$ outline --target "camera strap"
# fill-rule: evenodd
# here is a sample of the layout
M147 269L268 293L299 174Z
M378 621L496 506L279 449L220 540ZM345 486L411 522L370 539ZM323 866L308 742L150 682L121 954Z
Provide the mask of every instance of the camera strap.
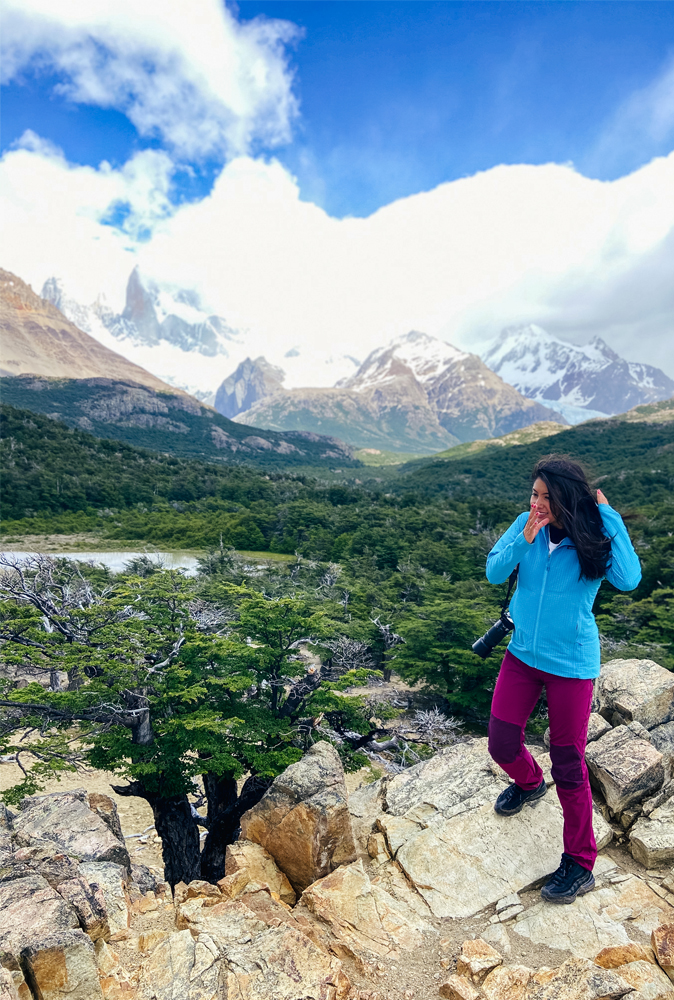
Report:
M506 596L501 606L502 612L504 614L507 610L509 605L512 592L518 576L519 563L514 570L513 570L508 579L508 587Z

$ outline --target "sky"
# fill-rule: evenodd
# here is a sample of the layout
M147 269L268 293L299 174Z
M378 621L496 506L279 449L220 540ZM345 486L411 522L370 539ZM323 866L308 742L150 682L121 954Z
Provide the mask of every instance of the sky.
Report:
M655 364L674 375L674 4L667 2L487 2L415 2L379 0L243 0L237 5L205 0L186 5L178 0L4 0L1 181L4 240L3 265L40 288L47 276L58 275L78 301L91 302L103 291L114 308L121 308L127 276L135 264L161 283L197 289L205 304L242 329L242 345L277 362L293 347L300 352L294 379L323 385L348 372L338 359L363 353L414 327L475 351L507 324L533 321L577 343L599 334L628 358Z

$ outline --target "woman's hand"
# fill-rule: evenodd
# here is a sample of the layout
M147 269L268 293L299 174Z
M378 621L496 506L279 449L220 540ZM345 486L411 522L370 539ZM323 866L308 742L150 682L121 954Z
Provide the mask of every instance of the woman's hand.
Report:
M525 537L528 543L531 544L540 530L550 523L550 519L549 515L544 516L538 513L535 505L533 505L528 519L523 531Z
M527 523L524 526L524 535L530 546L538 533L546 524L550 524L550 515L539 514L534 503L531 509Z
M597 488L597 504L604 504L608 505L609 502L601 490Z

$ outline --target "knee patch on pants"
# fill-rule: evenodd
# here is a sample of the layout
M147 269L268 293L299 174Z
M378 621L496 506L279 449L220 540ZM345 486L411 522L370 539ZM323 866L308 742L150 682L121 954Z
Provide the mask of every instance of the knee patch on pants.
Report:
M558 746L550 744L550 754L552 765L551 771L553 780L560 788L570 790L580 788L585 782L585 776L582 764L583 756L576 746Z
M519 725L498 719L492 714L490 718L488 730L488 747L491 757L498 763L513 763L520 753L522 740L522 729Z

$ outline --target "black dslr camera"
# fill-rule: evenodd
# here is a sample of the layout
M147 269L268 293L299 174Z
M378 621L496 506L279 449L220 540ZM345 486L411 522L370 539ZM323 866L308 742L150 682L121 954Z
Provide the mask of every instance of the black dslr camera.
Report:
M514 624L507 610L504 610L499 620L481 637L476 640L472 645L472 650L483 659L489 656L493 650L506 636L510 632L515 628Z
M509 575L506 597L502 605L502 611L499 620L481 637L472 644L472 651L484 659L488 657L496 646L516 627L508 611L510 597L518 575L519 566Z

